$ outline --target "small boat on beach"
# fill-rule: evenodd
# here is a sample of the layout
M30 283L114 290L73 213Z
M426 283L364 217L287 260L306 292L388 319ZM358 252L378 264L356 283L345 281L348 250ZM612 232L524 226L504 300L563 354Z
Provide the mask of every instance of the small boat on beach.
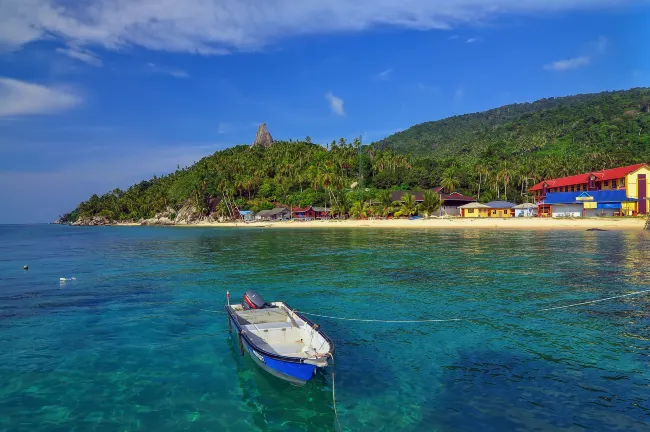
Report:
M267 302L257 293L249 290L245 294L241 304L230 304L229 292L227 296L228 304L224 307L229 316L229 328L232 333L233 324L236 329L241 355L247 351L252 359L262 368L273 375L297 385L302 385L314 377L318 369L327 367L334 350L334 345L327 335L318 326L283 302Z

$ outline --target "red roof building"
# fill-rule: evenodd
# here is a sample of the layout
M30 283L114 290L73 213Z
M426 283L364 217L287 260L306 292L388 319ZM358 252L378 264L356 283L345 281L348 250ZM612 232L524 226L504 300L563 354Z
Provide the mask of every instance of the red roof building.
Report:
M312 206L308 206L304 208L292 208L292 214L294 219L304 220L309 219L313 219L316 217L316 213Z
M586 191L626 189L626 176L644 167L648 168L648 164L642 163L633 165L581 174L560 178L545 180L533 186L529 190L534 196L536 201L542 201L548 192L573 192Z

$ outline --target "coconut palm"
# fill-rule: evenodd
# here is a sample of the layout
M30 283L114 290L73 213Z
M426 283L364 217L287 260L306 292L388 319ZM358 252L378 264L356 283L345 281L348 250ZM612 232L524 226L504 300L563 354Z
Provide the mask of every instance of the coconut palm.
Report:
M350 216L353 218L358 219L367 218L368 216L368 206L362 201L357 201L351 206L350 211Z
M400 217L404 216L409 217L417 214L418 209L417 208L417 204L415 196L407 192L403 197L400 206L399 210L395 214L395 216Z
M378 193L377 197L379 208L379 213L384 217L386 217L395 210L395 206L392 200L392 193L388 190L383 190Z
M461 184L458 178L457 168L455 166L451 166L444 171L441 181L441 186L449 193L454 192L456 188Z
M438 210L439 210L442 204L439 195L431 190L425 191L422 203L418 207L419 211L425 215L428 218Z

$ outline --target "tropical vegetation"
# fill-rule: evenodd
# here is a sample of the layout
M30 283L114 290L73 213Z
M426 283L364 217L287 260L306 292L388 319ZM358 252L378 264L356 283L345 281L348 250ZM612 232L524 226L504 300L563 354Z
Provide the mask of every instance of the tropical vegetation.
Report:
M346 217L433 215L440 206L436 193L425 194L424 201L418 205L409 193L399 204L391 201L390 190L427 190L441 185L447 193L456 191L477 197L482 202L499 199L521 202L529 201L528 188L543 179L641 162L650 162L650 88L640 88L631 90L545 99L533 103L510 105L484 112L420 124L371 145L363 146L359 138L349 142L343 138L325 145L313 144L308 136L305 140L276 142L270 147L241 145L214 153L189 167L179 168L171 174L143 181L124 190L116 189L102 195L94 195L62 218L65 222L99 215L115 221L147 219L162 211L174 213L189 205L201 214L224 218L232 216L232 207L256 211L272 208L279 204L298 206L327 206L335 216Z

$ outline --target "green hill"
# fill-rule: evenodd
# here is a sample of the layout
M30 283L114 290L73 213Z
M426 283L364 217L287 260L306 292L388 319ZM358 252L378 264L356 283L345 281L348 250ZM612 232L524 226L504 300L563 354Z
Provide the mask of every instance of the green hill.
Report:
M398 152L419 155L430 155L459 158L468 155L488 158L496 155L503 158L508 158L525 155L600 152L617 152L647 153L648 136L646 131L650 126L650 88L636 88L628 90L543 99L535 102L508 105L483 112L456 116L437 121L426 122L390 136L374 144L378 149L390 148Z
M390 205L389 189L422 189L438 186L472 195L485 202L497 198L520 202L528 200L527 189L541 179L650 161L650 88L546 99L531 103L510 105L480 113L470 114L420 124L364 148L357 139L352 144L343 139L324 146L313 144L308 136L304 141L273 142L267 131L262 130L261 145L233 147L207 156L191 166L162 177L155 177L132 186L125 191L116 189L100 196L95 195L61 218L62 222L86 221L136 221L157 216L167 222L192 222L203 218L224 219L232 214L232 202L240 209L266 210L278 204L332 206L340 213L362 215L371 211L364 203L370 201L383 203L380 212L385 214Z

